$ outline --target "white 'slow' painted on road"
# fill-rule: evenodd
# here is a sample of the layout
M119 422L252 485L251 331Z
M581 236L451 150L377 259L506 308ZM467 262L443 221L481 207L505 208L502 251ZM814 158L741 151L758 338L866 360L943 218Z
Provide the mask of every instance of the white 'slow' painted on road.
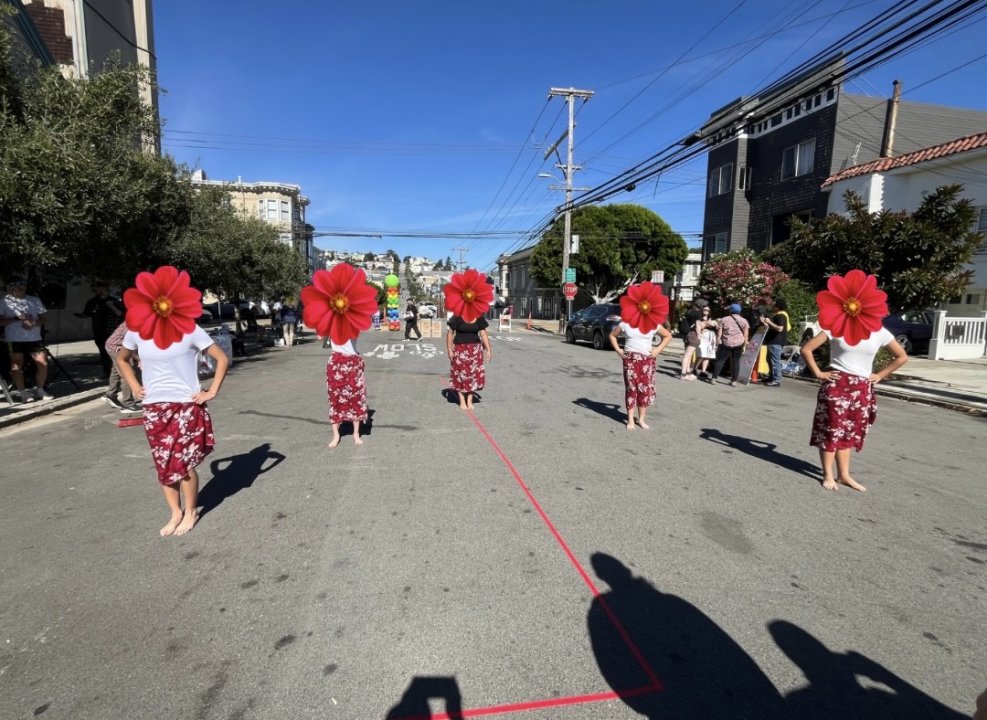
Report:
M445 357L445 351L431 343L400 342L396 343L385 343L377 344L370 352L361 353L365 357L373 357L386 360L390 360L405 355L427 359L431 359L437 356ZM495 335L490 339L500 341L514 343L521 342L521 338Z

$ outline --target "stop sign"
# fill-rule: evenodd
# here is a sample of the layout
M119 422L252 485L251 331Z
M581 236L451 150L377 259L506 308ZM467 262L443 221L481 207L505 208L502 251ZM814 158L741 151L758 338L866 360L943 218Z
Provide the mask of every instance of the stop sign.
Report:
M577 285L574 283L564 283L563 288L563 293L566 299L570 300L574 299L577 293Z

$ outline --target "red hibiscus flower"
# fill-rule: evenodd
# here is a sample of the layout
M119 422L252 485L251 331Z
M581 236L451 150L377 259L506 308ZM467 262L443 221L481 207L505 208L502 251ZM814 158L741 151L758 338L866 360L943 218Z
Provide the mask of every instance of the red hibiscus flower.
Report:
M163 349L180 340L195 329L195 321L202 313L200 291L190 287L190 275L185 271L179 271L173 266L161 266L154 273L140 272L135 281L136 287L126 290L123 299L127 309L125 319L128 329L138 333L143 340L153 340L156 346Z
M636 328L643 333L648 333L654 330L664 322L668 314L669 308L669 299L663 295L661 287L647 281L629 287L626 294L620 298L621 312L621 319L632 327Z
M356 338L360 332L370 327L372 314L377 310L377 290L366 283L366 272L343 262L335 266L331 271L317 270L313 277L313 284L303 288L300 295L303 305L303 322L314 329L320 337L330 337L333 343L340 345Z
M888 314L887 297L886 293L878 289L876 277L865 273L858 269L850 270L845 276L833 275L827 281L828 289L819 292L816 297L819 310L819 323L822 328L828 331L835 337L844 339L849 345L854 346L882 327L882 321Z
M470 268L463 272L454 274L450 280L443 288L447 309L455 315L462 317L465 322L470 323L482 316L488 311L494 296L494 287L486 282L486 277L475 269Z

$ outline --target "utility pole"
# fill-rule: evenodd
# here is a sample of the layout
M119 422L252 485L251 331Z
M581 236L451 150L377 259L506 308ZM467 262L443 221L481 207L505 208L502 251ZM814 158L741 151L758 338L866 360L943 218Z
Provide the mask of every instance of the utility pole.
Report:
M557 96L565 96L568 104L567 155L567 160L564 166L560 163L555 165L564 172L565 183L564 228L564 237L561 284L565 283L570 260L571 238L571 220L573 185L573 173L582 167L573 164L574 130L574 119L575 115L574 102L575 98L579 97L587 100L594 95L594 91L576 89L571 87L567 89L561 88L550 88L548 97ZM546 158L554 151L562 138L545 152ZM571 313L571 300L567 300L567 318Z
M463 271L465 264L465 256L469 249L468 247L464 247L454 247L452 250L459 253L459 259L457 263L457 267L459 271Z

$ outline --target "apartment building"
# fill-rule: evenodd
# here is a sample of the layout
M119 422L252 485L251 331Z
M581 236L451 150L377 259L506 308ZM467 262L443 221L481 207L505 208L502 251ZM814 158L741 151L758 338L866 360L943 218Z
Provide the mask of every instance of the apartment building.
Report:
M823 183L841 170L886 156L908 153L987 129L986 112L847 93L840 80L841 59L818 67L762 96L738 99L711 114L709 121L687 143L705 142L708 166L703 234L703 260L714 254L746 248L761 251L790 237L790 221L793 216L806 220L823 217L828 212L830 188Z
M192 176L192 187L214 186L222 188L228 192L232 206L243 215L255 217L277 227L281 241L291 247L303 257L310 273L318 268L314 241L314 227L305 222L306 209L311 201L301 194L301 186L294 184L271 181L245 182L240 178L234 181L209 180L203 170L196 170Z

